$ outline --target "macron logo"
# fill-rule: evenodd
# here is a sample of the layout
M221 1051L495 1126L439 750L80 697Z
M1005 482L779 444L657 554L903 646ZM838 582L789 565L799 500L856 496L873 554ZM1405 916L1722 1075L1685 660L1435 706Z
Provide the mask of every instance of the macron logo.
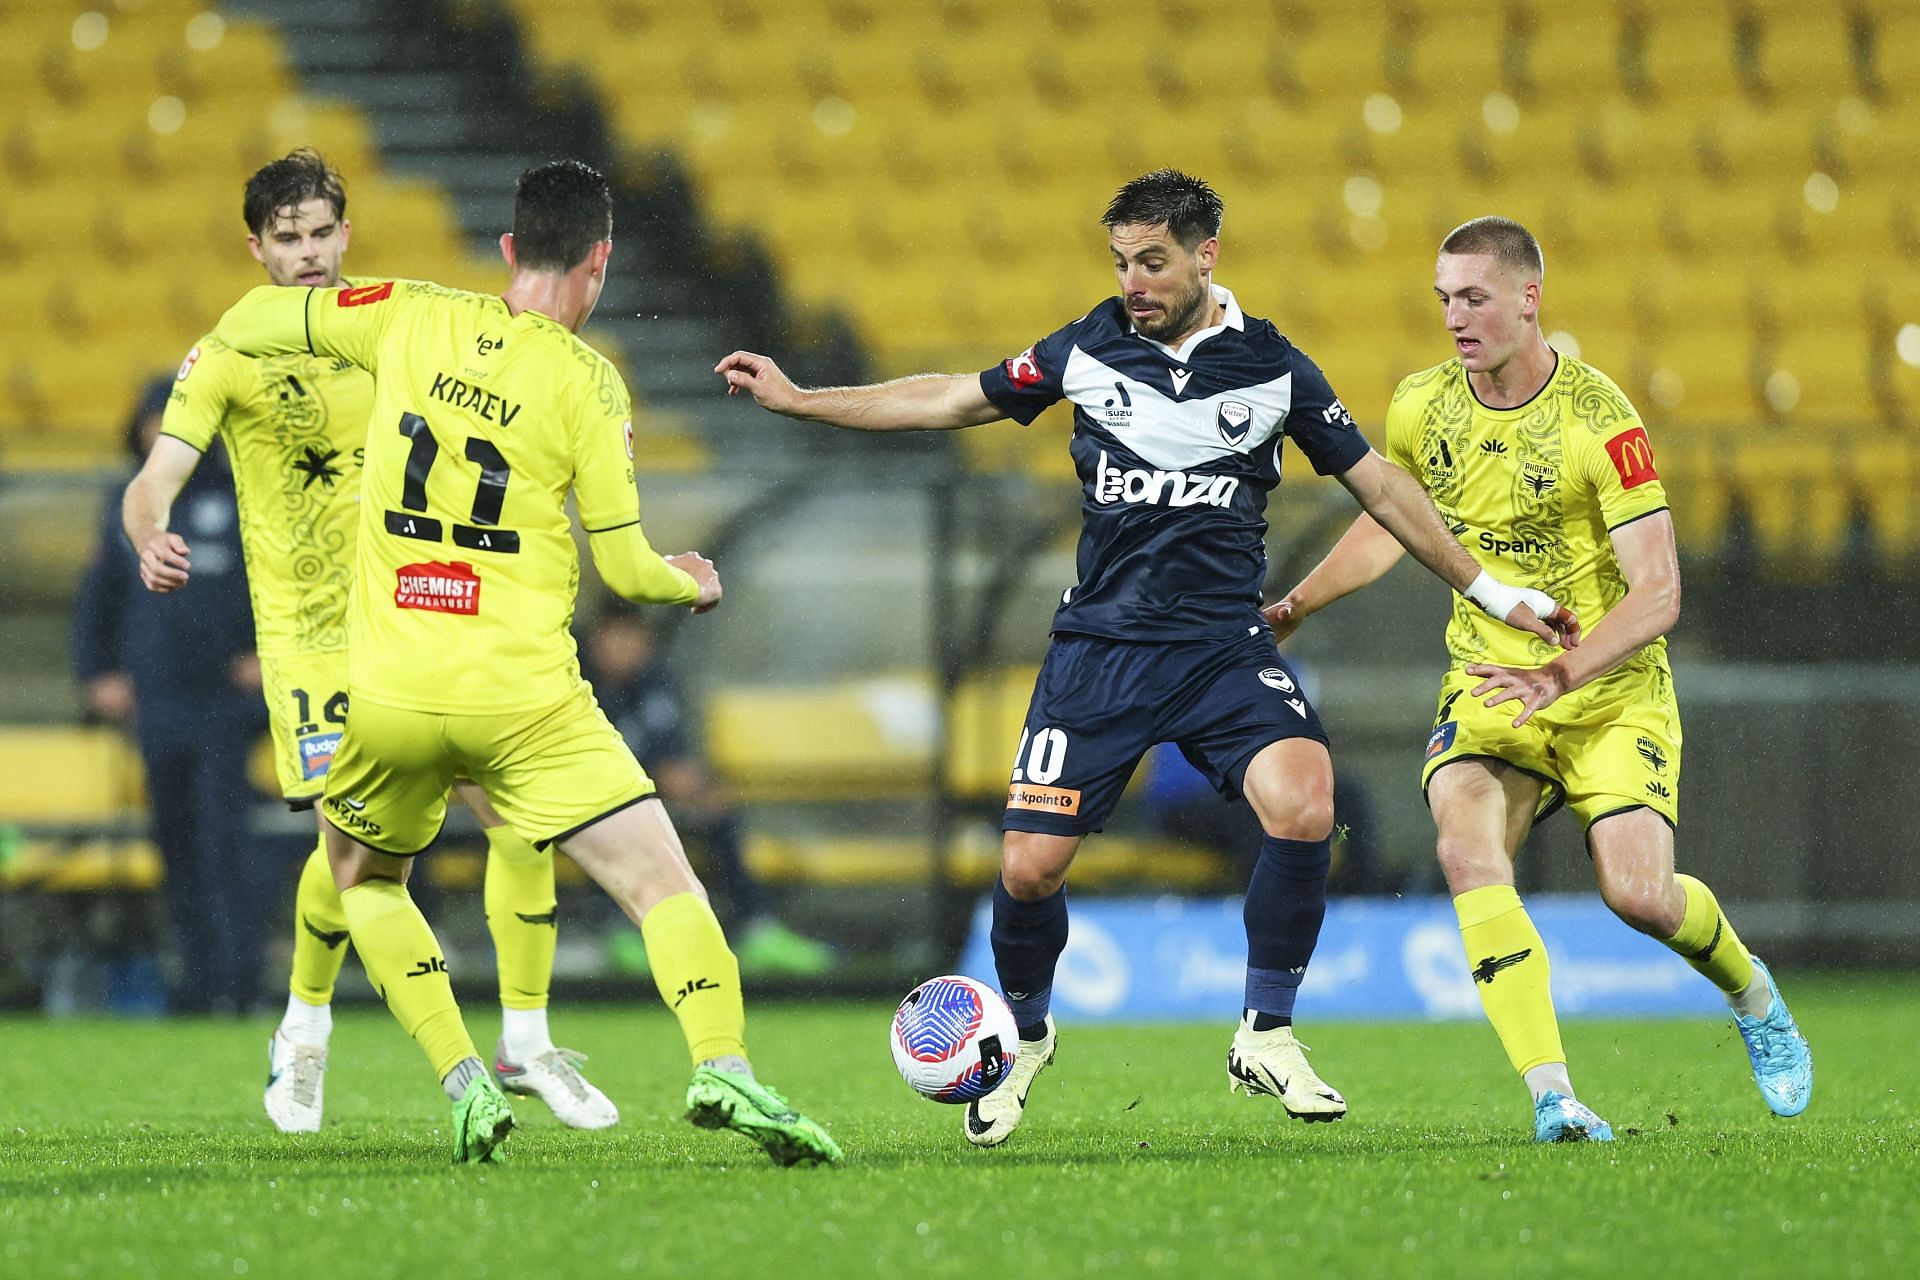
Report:
M1229 505L1239 485L1239 477L1227 476L1193 475L1180 471L1148 470L1113 467L1106 451L1102 449L1097 464L1095 483L1095 501L1104 505L1124 502L1177 508L1201 505L1223 508Z

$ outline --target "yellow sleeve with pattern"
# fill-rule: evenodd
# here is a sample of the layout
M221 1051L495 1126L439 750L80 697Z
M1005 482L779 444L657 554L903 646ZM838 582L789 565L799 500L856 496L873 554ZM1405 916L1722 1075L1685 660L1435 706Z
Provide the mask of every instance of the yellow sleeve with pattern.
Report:
M400 306L396 281L388 281L336 289L304 289L266 285L251 290L223 316L215 332L218 339L249 356L301 354L337 356L370 371L375 371L381 341Z
M1599 389L1599 405L1590 403L1580 406L1587 417L1584 430L1574 429L1576 462L1581 478L1593 487L1605 525L1610 531L1669 507L1648 435L1634 408L1619 391L1608 384ZM1597 393L1589 388L1589 398Z
M1416 476L1420 474L1416 459L1420 396L1415 390L1418 374L1402 380L1395 391L1385 416L1385 452L1389 460Z
M700 594L697 582L683 570L669 564L653 549L640 526L639 501L634 476L630 395L612 365L602 359L594 387L573 417L574 495L595 564L609 588L626 599L645 603L692 604Z
M180 367L164 411L161 433L181 440L204 454L209 449L232 405L242 401L256 372L250 359L210 334L200 340L187 354Z

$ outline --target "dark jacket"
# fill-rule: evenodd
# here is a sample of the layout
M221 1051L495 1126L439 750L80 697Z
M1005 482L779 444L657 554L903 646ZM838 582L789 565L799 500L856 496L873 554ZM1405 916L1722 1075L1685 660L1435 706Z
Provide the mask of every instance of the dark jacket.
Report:
M217 443L184 486L172 509L172 526L191 546L191 577L186 587L169 595L150 593L140 581L137 557L122 535L120 486L107 496L95 552L74 601L71 651L77 678L83 683L103 674L123 670L132 677L141 705L185 709L214 695L237 695L230 669L234 657L253 652L255 642L232 477Z

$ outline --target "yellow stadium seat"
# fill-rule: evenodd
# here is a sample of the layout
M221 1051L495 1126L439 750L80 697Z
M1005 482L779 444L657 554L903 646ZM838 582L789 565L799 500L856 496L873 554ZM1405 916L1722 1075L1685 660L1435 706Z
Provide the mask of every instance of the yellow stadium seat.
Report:
M124 734L105 728L44 728L10 727L0 731L0 821L19 823L86 823L137 820L145 800L141 763Z
M1717 439L1696 433L1678 432L1663 434L1655 432L1655 447L1658 471L1668 496L1678 542L1683 548L1710 554L1720 546L1731 511L1731 486L1728 476L1728 446Z
M930 774L936 717L933 693L923 676L907 675L810 687L743 686L718 690L707 702L708 751L715 766L734 788L750 799L882 799L926 787Z
M1848 454L1852 464L1854 487L1866 509L1876 542L1883 554L1912 563L1920 554L1920 467L1910 440L1884 438L1856 442Z
M1789 438L1758 434L1739 441L1732 453L1729 471L1742 497L1755 535L1768 562L1794 576L1813 578L1830 571L1843 547L1852 511L1852 487L1842 469L1843 452L1831 436L1797 432Z

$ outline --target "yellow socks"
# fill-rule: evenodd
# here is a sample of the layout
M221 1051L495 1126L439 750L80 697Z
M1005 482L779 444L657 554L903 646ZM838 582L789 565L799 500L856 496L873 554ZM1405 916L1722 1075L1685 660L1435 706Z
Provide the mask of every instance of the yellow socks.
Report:
M744 1059L744 1013L737 962L707 901L691 892L669 896L646 913L640 925L657 987L679 1022L695 1065L717 1058L735 1056Z
M331 1003L336 982L348 950L349 938L348 922L323 843L319 842L304 864L296 892L296 916L290 987L292 995L309 1006L326 1006Z
M1686 896L1686 910L1680 930L1664 944L1683 957L1690 965L1729 995L1743 991L1751 982L1755 972L1751 956L1723 914L1712 891L1699 879L1683 874L1676 877Z
M1523 1075L1547 1063L1564 1063L1565 1057L1553 1008L1549 983L1550 970L1546 949L1513 887L1501 885L1472 890L1453 899L1469 965L1482 1004L1516 1071Z
M370 980L408 1034L420 1044L432 1064L436 1078L442 1080L465 1059L478 1056L452 994L447 968L435 937L404 885L392 880L374 879L347 889L341 896L354 943Z
M527 1010L547 1007L557 941L555 877L552 852L540 852L505 825L486 830L488 849L484 886L485 914L496 952L501 1003L505 1009Z

